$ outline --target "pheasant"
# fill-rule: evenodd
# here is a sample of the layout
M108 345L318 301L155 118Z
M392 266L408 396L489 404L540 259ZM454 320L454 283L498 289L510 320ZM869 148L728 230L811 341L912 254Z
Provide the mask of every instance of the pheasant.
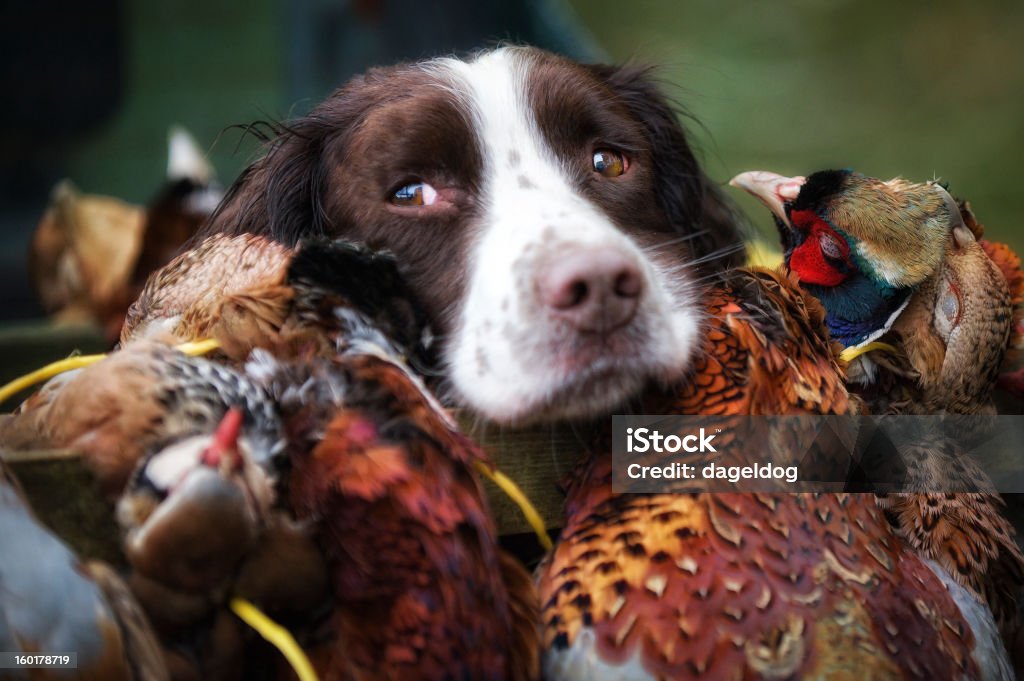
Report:
M1019 259L1007 246L982 239L984 231L967 202L957 202L936 182L917 184L900 179L884 182L849 171L819 171L807 177L789 178L762 170L739 174L732 182L755 195L771 209L786 248L785 263L805 288L824 303L832 335L849 347L881 338L897 349L893 357L877 353L857 358L848 370L860 394L868 399L873 411L975 413L993 410L989 398L1008 347L1020 337L1024 280ZM861 335L851 336L846 332L855 326Z
M771 209L780 231L786 267L798 276L801 285L824 304L830 336L849 348L869 342L886 332L906 306L915 288L937 271L953 228L962 222L956 202L938 183L915 184L899 178L885 182L847 170L826 170L804 177L789 178L763 171L745 172L730 181L755 195ZM914 248L906 247L911 238Z
M918 413L978 414L995 412L991 396L1010 341L1014 316L1006 279L969 229L963 226L955 228L942 267L921 286L891 330L893 344L905 354L918 391L911 409Z
M281 362L258 350L251 361L265 374L286 421L291 459L291 501L298 517L312 523L327 561L335 599L331 617L315 637L325 642L308 650L322 679L433 678L534 679L537 653L535 595L524 568L497 549L496 532L471 465L486 458L461 435L405 368L368 348L348 350L337 358L313 357Z
M248 642L244 625L227 609L230 599L243 598L264 610L302 625L311 621L330 599L325 561L312 539L310 524L295 521L288 507L283 441L270 441L258 426L247 424L241 409L231 406L213 431L176 439L153 451L137 468L117 504L117 518L124 531L124 552L132 569L130 584L166 647L173 678L236 679L254 655L254 646Z
M258 297L268 306L276 304L274 296L283 282L294 250L259 236L243 234L237 236L213 235L180 254L149 278L139 297L129 308L120 336L121 346L138 339L153 338L165 341L184 341L209 336L209 328L217 320L220 308L235 296Z
M122 333L122 345L127 346L150 337L179 343L214 338L222 356L240 367L254 347L282 351L286 346L301 347L330 357L347 344L350 331L376 335L378 345L396 343L408 353L407 360L420 366L430 362L429 335L421 306L417 305L392 256L345 242L306 242L294 250L250 235L235 237L214 235L180 256L153 279L129 315ZM238 274L223 280L217 280L218 267L240 261L245 264Z
M254 287L209 292L204 305L178 308L174 288L188 285L196 270L163 289L152 288L152 310L170 311L167 323L129 330L122 350L81 374L141 352L175 352L141 336L188 339L195 334L222 339L229 365L217 367L224 376L233 376L235 397L250 394L258 405L273 404L281 408L288 443L287 506L317 539L318 554L325 557L333 597L299 621L322 678L533 678L537 675L536 595L526 570L499 550L493 523L473 468L486 457L456 430L448 415L412 372L405 360L422 341L419 318L391 258L345 244L308 244L263 263ZM242 576L257 580L268 570L268 562L247 570L252 553L267 545L259 469L248 464L250 454L208 455L211 437L180 433L174 442L147 456L130 481L118 513L127 528L127 552L136 571L132 583L163 636L179 644L182 633L198 621L221 613L213 596L227 589L254 598ZM220 674L238 651L238 635L217 616L210 625L209 639L219 634L228 641L214 650L198 650L205 676ZM22 417L62 398L78 377L45 389ZM234 549L197 561L194 556L227 532L238 539ZM256 436L256 463L274 451L273 437ZM211 274L208 260L184 255L184 271L196 267ZM276 422L276 409L246 427ZM231 421L213 442L231 441ZM210 409L215 419L201 418L206 425L224 417L225 409Z
M0 426L0 437L9 449L63 447L79 452L103 489L117 503L118 519L125 533L123 550L131 568L128 585L158 633L173 679L234 679L254 652L244 636L245 628L227 608L229 598L242 597L273 613L305 620L329 595L323 558L302 523L293 522L284 491L286 462L282 430L275 405L258 385L236 370L207 359L187 356L171 347L149 340L133 343L98 363L53 379Z
M29 270L33 286L44 311L58 322L119 324L118 313L123 317L122 299L143 239L145 228L145 213L142 208L111 197L81 193L69 180L64 180L52 189L49 203L33 234L28 255Z
M604 433L595 438L592 452L568 483L565 524L559 544L537 572L542 608L543 669L547 679L834 678L1012 678L1007 655L991 612L981 600L926 554L912 548L870 494L667 493L650 495L614 494L611 488L612 467ZM645 413L770 414L843 414L857 412L858 402L846 390L835 345L828 341L825 309L788 275L764 270L736 271L708 291L705 345L686 384L644 406Z
M780 230L786 267L798 277L801 285L823 303L831 336L847 347L863 347L882 336L898 346L897 356L887 358L880 353L857 357L848 368L849 378L872 404L872 411L912 408L926 414L944 410L962 414L979 407L974 402L990 394L993 377L966 367L979 364L998 373L1007 344L1011 306L1018 305L1007 287L1012 286L1018 299L1024 287L1017 257L1004 245L981 240L983 229L966 203L958 202L937 182L914 183L898 178L885 182L846 170L828 170L791 178L764 171L744 172L731 181L768 205ZM982 307L972 309L968 324L959 316L974 304Z
M0 560L0 649L26 654L74 652L77 656L74 678L95 681L163 681L169 678L162 651L149 624L129 590L113 570L103 563L81 560L35 518L11 472L0 458L0 530L5 545ZM68 672L60 670L33 670L22 673L6 668L3 678L67 678Z

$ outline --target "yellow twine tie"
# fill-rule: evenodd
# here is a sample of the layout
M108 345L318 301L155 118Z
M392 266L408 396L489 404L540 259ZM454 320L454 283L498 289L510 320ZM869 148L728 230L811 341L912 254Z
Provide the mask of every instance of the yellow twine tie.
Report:
M107 357L108 353L76 356L53 362L37 370L13 380L0 388L0 404L22 391L36 384L47 380L62 373L92 365ZM207 339L199 341L187 342L174 347L189 356L199 356L210 352L220 347L219 342L215 339Z
M175 346L175 349L189 356L202 356L220 348L221 346L220 342L214 338L200 340L182 343Z
M309 659L289 631L271 619L253 604L245 599L237 598L232 598L229 604L232 611L241 619L281 652L293 669L299 681L318 681L318 677Z
M493 470L481 461L475 461L475 468L492 482L518 506L526 520L533 530L544 549L550 551L553 547L553 542L546 530L542 517L525 494L514 481L497 469Z
M873 351L881 351L896 355L898 351L896 347L887 343L874 341L860 346L845 348L840 354L840 359L848 364L860 356Z

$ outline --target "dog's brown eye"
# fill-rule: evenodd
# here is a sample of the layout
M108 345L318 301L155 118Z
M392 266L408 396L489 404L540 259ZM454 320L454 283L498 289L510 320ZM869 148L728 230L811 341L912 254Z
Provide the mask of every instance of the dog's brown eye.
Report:
M428 206L434 204L437 196L436 190L429 184L422 182L415 182L403 186L397 189L392 195L390 201L393 205L400 206Z
M617 152L605 149L599 149L594 152L592 162L594 171L605 177L611 178L621 176L625 171L627 167L627 163L624 157Z

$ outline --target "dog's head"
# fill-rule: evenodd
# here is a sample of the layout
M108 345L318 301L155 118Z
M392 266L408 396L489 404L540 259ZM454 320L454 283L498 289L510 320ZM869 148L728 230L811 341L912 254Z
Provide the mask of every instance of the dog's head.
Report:
M210 225L216 231L263 233L291 244L309 236L339 236L393 252L437 331L450 383L460 401L492 419L505 422L586 417L613 408L653 379L670 380L683 374L696 348L700 316L695 281L705 266L719 268L739 257L732 212L702 171L670 106L641 69L586 66L531 48L504 47L467 60L441 59L371 71L349 83L271 140L268 153L244 172Z

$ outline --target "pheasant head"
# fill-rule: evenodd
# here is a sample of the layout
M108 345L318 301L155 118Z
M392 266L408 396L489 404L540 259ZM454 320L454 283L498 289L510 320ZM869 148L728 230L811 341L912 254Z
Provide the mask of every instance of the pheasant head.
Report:
M963 224L956 202L937 182L914 183L898 178L884 182L849 170L825 170L806 177L784 177L771 172L756 171L739 174L731 183L753 194L770 208L779 227L786 267L798 277L802 285L826 306L826 322L833 338L849 348L871 341L887 331L908 303L915 289L936 272L941 264L953 229Z
M904 313L893 326L909 362L918 378L921 405L926 413L941 411L965 414L991 410L991 394L1009 344L1013 321L1011 297L1005 277L967 227L956 227L953 232L944 260L936 275L922 284Z
M213 433L197 435L174 442L154 453L136 471L118 505L119 520L126 533L125 550L130 563L142 573L178 588L189 589L213 588L234 571L243 555L252 548L260 531L262 520L273 503L274 483L257 461L271 457L251 451L251 444L242 431L242 411L229 409Z

